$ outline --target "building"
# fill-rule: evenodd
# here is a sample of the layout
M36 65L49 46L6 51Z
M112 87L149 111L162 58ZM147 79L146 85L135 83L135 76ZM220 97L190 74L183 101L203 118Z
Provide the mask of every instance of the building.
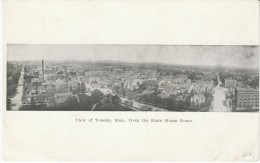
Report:
M186 83L188 79L186 75L182 75L178 77L174 79L173 78L173 83L178 84L182 84ZM190 80L189 82L191 82Z
M69 91L76 93L80 91L80 85L79 81L69 81L68 83L68 87Z
M236 104L237 110L259 110L259 90L251 88L236 88Z
M199 94L194 94L191 98L191 103L196 104L194 105L199 105L205 103L206 99L205 95L202 93L197 93Z
M133 90L139 89L139 84L138 80L128 80L130 81L125 81L124 83L124 87L128 89Z
M227 99L225 100L226 104L225 103L226 107L231 108L233 107L233 100L231 99Z
M238 82L235 80L229 79L225 79L225 87L228 88L234 88L238 86Z
M186 83L189 84L191 84L191 82L192 84L191 79L187 79Z
M89 83L93 83L94 82L99 83L100 82L100 78L98 77L90 77L89 79Z
M205 93L207 89L207 86L206 86L202 84L194 84L190 86L188 92L189 93Z
M58 79L54 82L55 88L57 93L64 93L68 91L68 87L66 83L67 82L62 81L64 80Z
M101 88L100 90L104 95L113 94L112 89L109 87L105 88Z
M48 107L53 107L57 105L55 99L55 97L50 97L46 98L47 100L46 104L47 106Z
M54 73L50 74L48 74L44 75L44 79L47 81L55 81L62 78L62 75Z

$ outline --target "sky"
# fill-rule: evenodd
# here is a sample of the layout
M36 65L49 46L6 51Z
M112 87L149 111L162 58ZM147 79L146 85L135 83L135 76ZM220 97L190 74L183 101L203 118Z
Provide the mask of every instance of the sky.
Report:
M20 44L16 45L12 45L8 45L7 50L7 57L9 61L38 61L43 59L46 60L80 60L93 61L108 60L112 61L135 62L157 62L167 64L192 65L218 65L240 67L246 67L259 68L259 57L258 46L204 46L160 45L88 45L75 45L71 44L63 45L33 44L27 45Z

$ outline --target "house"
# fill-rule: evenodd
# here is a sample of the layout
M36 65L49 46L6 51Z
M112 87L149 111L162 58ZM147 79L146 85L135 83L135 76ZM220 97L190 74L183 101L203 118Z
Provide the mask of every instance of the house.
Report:
M31 83L34 89L38 89L38 88L41 84L41 80L40 82L38 78L33 78L31 81Z
M87 91L84 93L88 96L92 96L92 92L91 91Z
M185 101L185 96L183 95L178 95L176 100L179 101Z
M193 93L191 92L196 93L202 93L206 92L207 88L207 87L201 84L194 84L190 86L188 93Z
M191 84L191 79L187 79L186 83L189 84Z
M46 92L46 88L42 85L38 86L38 92L39 94L44 93Z
M74 92L79 92L80 90L80 83L76 81L69 81L68 84L68 90Z
M98 83L100 82L100 78L98 77L90 77L89 79L89 83L95 82Z
M99 88L99 83L96 81L91 81L89 84L90 87L95 88Z
M47 81L56 81L58 79L62 78L62 75L54 73L52 73L50 74L44 75L44 79Z
M181 76L177 76L177 78L176 78L172 81L176 84L185 84L183 83L187 82L188 79L186 75L179 75Z
M191 98L191 103L195 103L193 104L198 105L205 103L206 99L205 95L202 93L196 93L198 94L194 94Z
M68 87L66 82L60 79L57 79L54 84L55 85L55 89L57 93L64 93L68 91Z
M132 90L139 89L139 85L136 83L138 82L136 82L133 80L134 81L130 80L132 81L127 81L124 83L124 87L129 89Z
M49 81L46 82L41 84L45 87L46 91L55 91L55 84Z
M105 88L101 88L100 90L104 95L113 94L113 92L111 88L109 87Z
M45 97L41 95L39 95L34 98L35 100L36 105L42 105L46 104L47 101Z

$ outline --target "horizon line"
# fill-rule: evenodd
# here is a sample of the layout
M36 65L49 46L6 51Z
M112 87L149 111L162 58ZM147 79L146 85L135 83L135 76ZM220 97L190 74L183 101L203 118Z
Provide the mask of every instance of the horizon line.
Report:
M140 64L147 64L151 63L164 65L177 66L193 66L210 67L219 67L217 66L232 68L238 68L259 69L259 65L256 66L258 67L254 67L250 66L251 67L243 66L237 66L225 65L217 64L211 65L207 65L189 64L181 64L175 63L157 62L140 62L130 61L112 60L84 60L74 59L56 60L50 60L42 59L40 60L7 60L7 62L41 62L42 60L52 62L64 62L68 61L81 62L91 62L95 63L96 62L119 63L123 63Z

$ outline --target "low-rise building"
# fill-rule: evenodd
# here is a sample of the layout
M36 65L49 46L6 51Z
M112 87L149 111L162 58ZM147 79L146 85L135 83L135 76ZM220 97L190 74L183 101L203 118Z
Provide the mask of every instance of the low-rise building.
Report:
M206 99L205 95L202 93L197 93L199 94L194 94L191 98L191 103L196 104L194 105L199 105L205 103Z

